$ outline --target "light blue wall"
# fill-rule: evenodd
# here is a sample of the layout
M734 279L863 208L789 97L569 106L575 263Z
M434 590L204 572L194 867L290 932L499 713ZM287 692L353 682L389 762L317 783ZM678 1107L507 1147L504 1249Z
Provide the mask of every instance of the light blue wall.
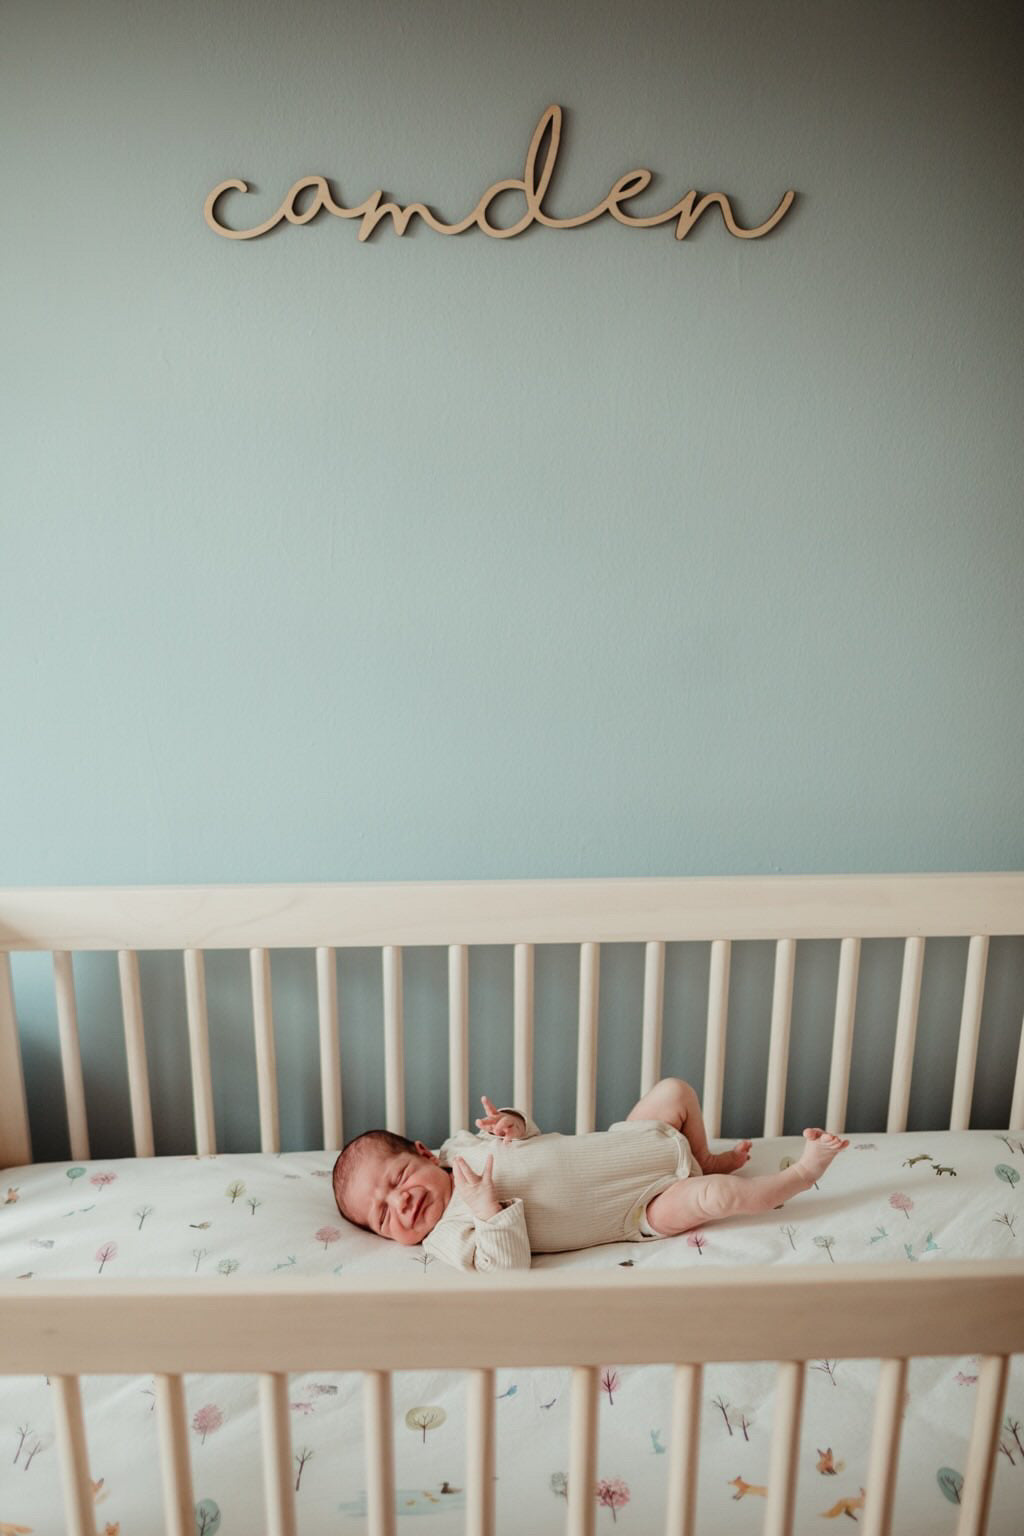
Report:
M474 0L120 3L8 0L0 12L0 192L3 208L2 694L3 884L991 869L1024 865L1022 245L1019 5L991 3L484 3ZM712 210L686 241L604 220L571 232L535 228L511 241L381 231L360 245L354 225L326 217L246 243L217 239L202 222L203 198L228 176L256 186L224 213L256 224L300 175L322 173L350 205L377 188L458 219L494 179L518 175L535 120L551 101L565 107L565 135L548 209L562 217L591 207L633 166L656 172L634 215L666 208L690 188L730 192L742 223L760 223L790 186L798 203L768 239L733 240ZM21 966L32 1095L43 1106L55 1074L50 1006ZM314 1060L279 1018L293 1138L304 1135ZM608 1029L606 1113L632 1097L632 1057ZM1006 977L999 1030L1020 1027L1019 951L1007 948ZM89 1093L120 1146L97 1060ZM1007 1091L993 1061L988 1114L1005 1120ZM820 975L811 1011L831 1008L834 956ZM478 1056L506 1049L483 1012ZM220 1107L231 1127L248 1115L225 1086ZM431 1085L429 1118L443 1116L442 1079ZM99 1005L115 995L95 961Z

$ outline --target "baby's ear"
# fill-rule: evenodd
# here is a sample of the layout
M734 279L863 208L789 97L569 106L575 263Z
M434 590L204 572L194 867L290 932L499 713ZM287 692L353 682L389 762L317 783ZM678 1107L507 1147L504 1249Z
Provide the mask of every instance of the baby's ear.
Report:
M417 1152L420 1156L436 1163L440 1161L435 1153L425 1146L421 1141L417 1140L414 1144Z

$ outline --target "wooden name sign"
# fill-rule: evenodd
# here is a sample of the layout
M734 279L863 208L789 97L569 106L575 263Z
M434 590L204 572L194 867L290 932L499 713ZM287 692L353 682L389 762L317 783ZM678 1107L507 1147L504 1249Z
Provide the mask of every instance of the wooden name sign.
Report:
M599 205L575 218L559 219L544 212L541 206L553 174L561 137L562 109L551 104L541 116L530 142L522 178L496 181L483 194L473 211L463 220L449 225L436 217L424 203L382 203L383 192L379 188L357 206L345 207L334 201L327 179L317 176L303 177L291 187L275 215L252 229L231 229L218 221L215 211L218 200L230 190L248 193L248 184L239 180L226 180L213 189L204 205L204 219L215 233L233 240L253 239L271 230L284 219L295 226L309 223L322 209L341 219L361 219L358 241L366 241L385 217L391 217L396 234L403 235L414 213L439 234L456 235L474 226L493 238L506 239L518 235L535 222L553 229L569 229L591 222L607 212L621 224L642 229L676 220L675 238L682 241L710 204L718 203L727 230L735 237L752 240L770 232L786 215L796 194L789 189L765 223L746 229L735 222L727 195L716 191L699 198L693 189L666 211L647 217L631 217L620 206L645 190L653 176L647 169L636 169L619 178ZM523 193L527 210L517 223L503 228L488 222L487 211L493 200L506 190ZM312 199L302 213L297 210L297 200L308 189L314 190ZM549 129L546 152L538 175L538 161L541 145Z

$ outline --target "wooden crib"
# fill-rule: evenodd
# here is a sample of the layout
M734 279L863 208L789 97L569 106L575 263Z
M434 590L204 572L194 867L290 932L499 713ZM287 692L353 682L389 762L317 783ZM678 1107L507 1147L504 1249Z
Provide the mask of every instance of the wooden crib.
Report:
M182 1375L202 1371L254 1372L260 1379L267 1530L277 1536L295 1534L287 1374L312 1369L364 1372L369 1528L375 1536L394 1533L391 1373L422 1368L465 1370L470 1401L466 1529L477 1536L494 1531L495 1370L506 1365L571 1367L572 1405L567 1529L576 1536L594 1532L598 1367L603 1360L674 1365L674 1419L669 1456L667 1532L694 1532L701 1378L706 1362L780 1361L764 1530L772 1536L791 1531L806 1361L820 1355L882 1360L862 1529L873 1536L889 1531L909 1357L971 1352L983 1356L958 1531L975 1536L986 1524L1010 1355L1024 1351L1024 1261L831 1269L707 1269L680 1282L660 1274L542 1274L451 1276L428 1296L402 1282L237 1282L229 1295L205 1282L82 1281L0 1284L0 1374L48 1373L53 1384L68 1536L93 1536L94 1518L79 1376L91 1373L155 1372L166 1528L170 1536L195 1536ZM262 1152L279 1150L277 1081L270 981L272 949L315 950L324 1148L343 1144L336 948L381 948L387 1125L405 1132L402 948L443 945L448 951L449 1115L452 1131L470 1125L468 956L471 945L514 946L514 1103L532 1111L535 946L579 945L576 1130L595 1129L600 945L627 942L645 945L640 1094L660 1077L666 943L703 940L711 945L703 1108L709 1135L718 1136L722 1113L731 944L748 939L776 941L763 1135L782 1132L796 948L798 940L841 940L829 1076L821 1091L824 1125L845 1129L861 941L875 937L905 940L886 1129L906 1128L925 943L932 935L969 938L950 1130L969 1126L990 937L1024 934L1024 873L966 875L591 880L180 888L14 889L0 892L0 1168L31 1163L32 1153L9 954L21 950L51 950L71 1153L77 1161L90 1156L71 958L73 951L117 951L135 1154L151 1158L154 1148L137 953L170 949L183 952L196 1152L216 1152L203 951L244 948L250 956ZM1024 1130L1024 1036L1005 1073L1014 1080L1010 1128Z

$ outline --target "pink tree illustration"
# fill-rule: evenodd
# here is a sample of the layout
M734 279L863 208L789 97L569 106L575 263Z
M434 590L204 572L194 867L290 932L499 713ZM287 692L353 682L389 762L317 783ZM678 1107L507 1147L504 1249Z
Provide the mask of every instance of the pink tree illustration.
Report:
M325 1225L319 1229L315 1234L315 1239L323 1244L326 1252L329 1245L338 1241L342 1235L341 1230L333 1226Z
M208 1435L221 1427L224 1421L222 1411L214 1404L210 1403L201 1407L194 1415L192 1421L192 1429L201 1435L203 1444Z
M703 1250L707 1243L707 1239L702 1229L697 1229L689 1234L687 1238L688 1245L696 1248L700 1256L702 1256Z
M98 1172L91 1177L90 1183L99 1189L101 1189L116 1181L117 1175L112 1172Z
M106 1262L116 1257L118 1251L116 1243L111 1241L103 1244L97 1251L94 1258L99 1262L100 1267L98 1272L101 1273Z
M892 1207L903 1212L909 1222L909 1212L913 1207L914 1203L910 1197L904 1193L900 1192L895 1192L890 1197L889 1202Z
M629 1502L630 1498L630 1490L622 1478L603 1479L598 1482L596 1493L599 1506L611 1508L613 1515L613 1521L617 1519L615 1511Z
M602 1374L601 1379L601 1386L608 1394L610 1407L614 1405L613 1392L619 1389L620 1382L618 1373L607 1367Z

